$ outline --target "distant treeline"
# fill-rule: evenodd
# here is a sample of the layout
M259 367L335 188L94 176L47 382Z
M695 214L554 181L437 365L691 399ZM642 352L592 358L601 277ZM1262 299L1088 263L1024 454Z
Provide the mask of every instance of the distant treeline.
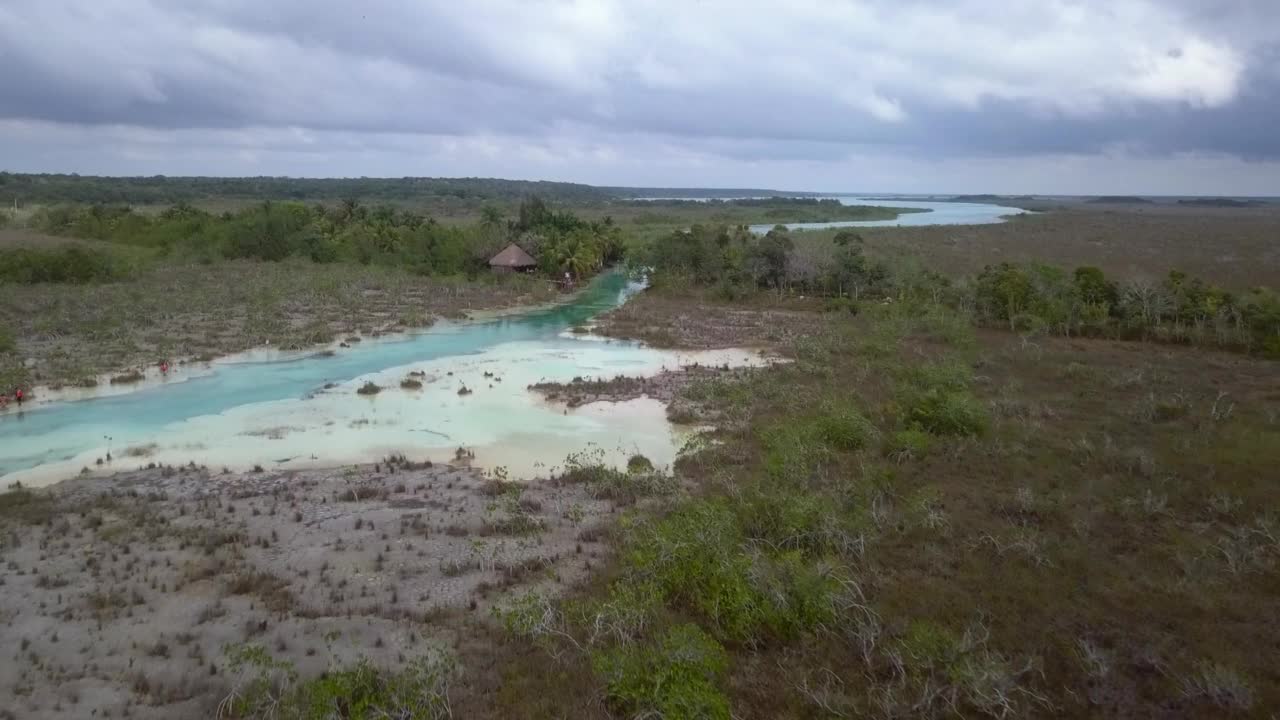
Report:
M631 205L639 207L660 207L664 206L703 207L730 206L739 207L800 207L809 208L816 207L837 208L866 206L847 206L832 198L773 196L737 198L692 199L674 198L632 199Z
M607 186L598 188L613 197L625 199L662 199L666 198L675 199L722 198L756 198L786 196L801 196L812 195L816 193L798 192L785 192L769 189L729 188L650 188Z
M731 226L697 226L660 239L650 246L647 261L654 269L654 284L687 283L716 287L727 299L764 288L775 292L830 297L836 305L855 309L858 301L872 300L941 302L966 312L979 324L1001 326L1024 333L1099 336L1202 344L1280 357L1280 295L1265 287L1237 294L1175 270L1162 281L1111 279L1095 266L1069 270L1038 263L1024 265L1005 263L989 266L976 276L955 279L921 268L916 262L873 259L863 253L861 237L851 231L840 231L829 244L803 237L798 241L780 227L761 237Z
M76 174L27 174L0 172L0 205L27 204L84 203L171 204L215 200L335 201L352 198L370 203L385 202L409 202L445 198L468 200L519 200L533 195L559 202L579 202L651 197L759 197L785 194L775 190L753 189L659 188L600 187L563 182L511 180L492 178L444 178L422 177L384 178L198 177L163 176L131 177L84 176Z
M1147 198L1136 196L1099 196L1090 199L1084 202L1092 204L1153 204L1153 201Z
M342 262L396 266L424 275L472 274L487 271L487 260L509 242L516 241L539 261L539 269L548 274L586 276L622 258L624 247L621 230L608 218L598 222L583 221L571 212L554 210L535 196L521 203L517 216L508 220L496 207L485 207L480 221L470 225L443 225L430 217L384 205L370 207L350 200L333 207L295 202L261 202L237 212L212 213L181 203L157 214L140 213L127 206L56 206L37 210L29 221L32 227L51 234L104 241L117 246L149 249L154 255L207 262L239 258L276 261L299 256L319 263ZM81 282L119 277L118 265L106 246L93 249L76 248L47 251L13 250L0 253L0 279L21 282Z
M591 201L608 200L615 196L601 188L571 183L475 178L323 178L252 177L236 178L206 177L105 177L56 174L16 174L0 172L0 205L12 206L15 200L23 204L81 203L171 204L218 199L255 200L335 201L349 198L369 202L402 202L440 198L491 200L516 200L535 195L561 201Z

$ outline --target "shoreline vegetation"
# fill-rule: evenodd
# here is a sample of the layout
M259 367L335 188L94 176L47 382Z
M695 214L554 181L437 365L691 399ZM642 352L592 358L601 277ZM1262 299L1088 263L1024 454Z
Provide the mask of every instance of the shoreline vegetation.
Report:
M646 209L609 204L619 257L650 272L649 289L591 322L592 333L673 348L759 347L788 361L756 369L693 368L648 379L601 377L529 388L566 407L645 395L667 402L669 420L699 428L668 475L636 456L620 471L577 455L524 489L459 449L459 467L428 467L397 455L371 468L224 475L204 468L147 468L144 447L132 473L0 494L0 554L6 563L4 646L18 648L2 680L32 717L72 717L98 709L134 716L296 717L361 701L368 718L403 710L407 695L422 700L420 717L1114 717L1261 717L1280 704L1280 671L1261 648L1280 644L1280 517L1271 476L1280 459L1277 366L1280 350L1279 260L1271 243L1278 218L1261 208L1062 209L999 226L752 233L701 203L671 202L672 222L637 222ZM259 317L326 307L360 327L362 295L343 304L307 289L319 267L365 289L364 272L397 278L387 297L423 283L439 286L487 287L488 280L449 280L404 269L425 256L411 249L374 255L367 267L344 253L327 265L292 249L281 262L219 256L187 267L225 279L261 271L270 285L296 278ZM120 280L2 286L7 313L25 293L121 292L173 267L155 246L141 245L143 269ZM604 224L598 200L522 212L568 247L576 229ZM133 211L99 228L79 209L62 231L131 253ZM8 364L38 333L68 327L66 310L41 310L1 348ZM208 616L138 639L129 625L178 605ZM272 225L274 211L256 204L210 222L200 243L239 223ZM143 338L164 304L120 320L117 336ZM425 229L425 237L480 237L482 220L455 230ZM58 673L89 651L100 672ZM172 220L149 215L144 236ZM501 218L499 240L523 220ZM66 342L103 342L86 329ZM335 211L301 206L314 221ZM198 251L174 241L166 253Z
M770 197L772 198L692 200L667 199L635 200L630 205L642 211L631 220L637 225L679 225L682 217L678 210L692 210L697 212L699 221L705 224L747 225L893 220L903 214L928 212L928 209L885 206L845 205L834 199Z
M370 209L353 200L334 207L265 202L234 213L217 214L179 205L152 216L126 207L57 207L34 210L27 224L42 232L80 240L47 248L21 246L0 249L0 304L4 329L0 334L0 384L84 385L100 374L132 370L170 358L207 359L266 345L290 351L328 344L350 333L369 335L428 326L437 317L460 317L464 312L543 303L556 297L555 282L566 276L584 279L617 262L624 252L620 230L609 218L589 222L530 197L510 220L495 209L470 226L443 225L426 216L383 206ZM540 259L536 274L494 275L486 261L509 242L516 242Z
M387 206L367 207L351 199L333 206L267 201L233 212L214 213L183 204L150 213L123 206L51 206L30 210L25 222L28 229L67 241L47 243L16 242L0 251L0 386L88 387L102 376L134 373L160 360L205 361L263 346L292 350L323 346L349 334L377 335L428 326L434 317L455 317L466 310L500 310L545 302L555 295L547 281L523 276L493 277L485 261L511 241L537 256L541 278L587 277L621 260L627 248L622 229L610 216L588 221L534 197L523 200L509 220L497 206L485 206L477 222L462 225L441 223L426 215ZM892 218L906 209L842 205L835 201L803 197L718 201L636 201L641 213L630 218L632 225L655 227L685 222L683 214L734 224Z

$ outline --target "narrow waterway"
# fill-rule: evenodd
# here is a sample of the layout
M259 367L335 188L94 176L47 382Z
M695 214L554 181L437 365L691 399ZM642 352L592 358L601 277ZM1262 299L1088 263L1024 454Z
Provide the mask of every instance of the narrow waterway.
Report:
M668 424L662 403L646 399L568 409L545 402L526 387L536 381L570 381L575 377L638 376L697 362L742 365L762 362L758 355L744 351L685 353L658 351L638 344L575 336L569 329L621 303L640 287L612 272L601 277L569 303L486 321L442 324L420 334L363 342L329 355L223 362L182 370L160 383L131 392L36 406L0 418L0 482L42 485L75 475L84 468L99 473L151 463L196 464L236 469L320 466L375 460L394 452L418 459L451 460L459 447L468 448L485 467L505 466L514 474L527 476L563 461L567 454L591 447L616 459L637 451L664 465L672 461L683 436ZM423 388L406 390L399 385L412 372ZM372 396L355 392L368 381L383 389Z

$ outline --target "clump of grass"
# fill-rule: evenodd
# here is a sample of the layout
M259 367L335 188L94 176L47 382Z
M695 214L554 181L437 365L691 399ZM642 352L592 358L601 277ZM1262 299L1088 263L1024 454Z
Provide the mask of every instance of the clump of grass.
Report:
M141 372L135 369L126 373L114 376L110 378L110 384L114 385L123 384L133 384L145 380L145 375Z
M454 656L442 651L435 651L408 662L397 672L382 671L363 658L347 668L333 670L311 680L301 681L292 663L274 658L258 644L231 645L227 651L229 672L238 677L232 689L219 706L218 717L257 718L330 716L332 708L349 708L342 716L363 718L386 717L443 720L453 716L448 688L459 673Z
M1253 690L1245 678L1230 668L1215 663L1203 662L1198 665L1194 673L1183 680L1183 696L1189 699L1208 703L1224 710L1235 711L1242 711L1250 709L1254 702Z
M803 551L748 552L745 529L730 502L719 500L690 501L659 521L636 524L626 538L623 556L627 572L616 589L650 593L659 602L690 612L704 621L718 637L750 641L767 631L788 637L830 620L839 584L834 574L820 563L811 562Z
M893 433L887 437L884 447L884 454L896 462L903 462L924 457L928 452L931 442L929 434L917 428L906 428Z
M367 395L369 396L378 394L382 389L381 387L371 381L366 381L357 391L358 394L363 395Z
M760 435L765 452L765 468L775 478L802 479L810 477L821 467L829 463L837 452L854 452L861 449L878 436L877 428L852 404L829 403L821 412L797 417L793 416L777 422L763 430Z
M628 458L627 465L627 469L628 473L638 473L651 472L655 469L652 463L646 456L639 454L634 454Z
M904 414L904 421L908 427L939 435L971 436L984 434L989 422L986 410L969 389L970 375L969 369L958 363L935 363L907 370L897 389L897 400Z
M651 462L641 456L633 456L628 463L629 471L621 472L605 465L596 458L574 455L566 463L566 468L560 479L564 482L586 484L592 496L599 499L609 499L622 504L632 504L643 498L669 495L679 487L673 476L653 471ZM651 470L641 469L647 465Z
M47 493L34 491L18 486L0 493L0 518L16 520L32 525L45 524L55 516L56 510L53 498Z
M423 386L422 381L412 377L408 377L400 380L400 388L407 390L420 390Z
M608 704L618 713L627 717L703 718L710 720L726 720L731 717L728 699L719 686L728 668L728 656L720 645L695 625L686 624L673 627L655 641L639 645L626 645L595 655L593 666L606 680Z

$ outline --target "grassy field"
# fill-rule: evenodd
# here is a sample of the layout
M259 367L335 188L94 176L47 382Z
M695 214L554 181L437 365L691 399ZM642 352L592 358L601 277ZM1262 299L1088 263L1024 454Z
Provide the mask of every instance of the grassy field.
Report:
M1030 342L1009 333L972 330L967 320L934 304L874 306L855 317L764 297L728 305L701 294L649 295L636 299L602 329L628 336L663 327L681 328L664 339L678 346L720 345L728 327L737 343L771 345L795 358L792 364L692 385L685 390L685 420L717 424L678 469L696 489L658 514L625 519L615 541L616 565L569 603L515 608L545 619L537 627L512 623L522 639L500 665L509 684L485 706L495 717L634 716L655 711L669 717L909 717L988 716L1135 717L1263 716L1280 702L1280 675L1267 649L1279 643L1280 519L1270 470L1280 459L1280 400L1275 362L1189 348L1051 338ZM555 649L560 662L550 665L521 643Z
M1156 279L1175 269L1189 272L1223 285L1243 289L1256 285L1280 286L1280 208L1216 210L1142 206L1105 211L1087 207L1060 208L1049 212L1015 217L1012 221L996 225L858 229L871 253L916 257L933 269L949 274L976 273L989 263L1043 261L1068 267L1092 264L1117 277L1149 276ZM828 243L834 231L803 234Z

